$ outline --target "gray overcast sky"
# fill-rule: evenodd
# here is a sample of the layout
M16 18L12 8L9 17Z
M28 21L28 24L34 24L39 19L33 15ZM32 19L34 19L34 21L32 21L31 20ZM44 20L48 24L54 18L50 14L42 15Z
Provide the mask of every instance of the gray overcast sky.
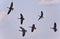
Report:
M60 8L60 0L4 0L0 0L0 39L60 39L60 10L59 12ZM22 32L17 31L21 28L19 28L20 26L24 27L27 31L27 32L25 36L26 37L22 37ZM14 9L9 15L7 15L8 9L7 7L9 7L9 5L10 5L12 1L13 1L13 2L14 7L13 5ZM20 23L18 19L20 17L20 13L22 13L25 19L23 25L20 25ZM54 21L55 23L56 21L58 30L59 31L55 32L51 29L49 28L54 26L53 25ZM33 24L35 24L37 29L32 33L30 28L28 27L31 26ZM41 9L44 13L44 19L40 19L42 20L38 21L39 16L37 16L41 14L40 11L41 13Z

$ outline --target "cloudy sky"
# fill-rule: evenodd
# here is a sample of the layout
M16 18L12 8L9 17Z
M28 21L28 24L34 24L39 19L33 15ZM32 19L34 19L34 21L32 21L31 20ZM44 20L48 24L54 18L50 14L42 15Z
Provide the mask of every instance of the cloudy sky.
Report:
M59 12L60 8L60 0L0 0L0 39L60 39L60 10ZM27 31L25 37L22 37L22 32L19 32L20 27L19 29L20 26L24 27ZM8 15L7 16L8 8L6 7L9 7L11 3L12 1L13 3L14 10ZM23 25L21 25L19 21L21 20L17 19L20 17L20 13L22 13L25 19ZM52 28L55 21L57 23L57 27L58 31L56 32L55 32L51 29L50 28L51 26ZM28 27L31 26L33 24L35 24L37 29L32 33L30 28ZM44 12L44 18L39 21L38 20L39 16L41 13L40 14L41 10Z

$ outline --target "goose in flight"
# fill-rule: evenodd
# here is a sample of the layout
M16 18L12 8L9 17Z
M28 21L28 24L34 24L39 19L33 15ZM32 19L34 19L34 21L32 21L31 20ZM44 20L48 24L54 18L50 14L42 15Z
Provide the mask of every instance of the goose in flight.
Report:
M31 32L35 31L33 30L36 29L35 24L33 24L32 27L30 26L31 28Z
M24 37L26 32L28 31L26 30L22 27L21 28L20 26L21 30L18 30L22 32L22 36Z
M7 15L10 14L11 10L15 9L13 7L13 3L12 1L10 7L6 7L10 9L9 10L7 14Z
M41 20L39 19L43 18L43 11L41 11L41 17L40 15L38 20Z
M21 21L21 26L23 23L24 18L22 14L22 12L20 15L21 17L17 19L20 19Z
M54 27L50 29L53 29L55 33L57 30L57 25L55 21L54 23Z

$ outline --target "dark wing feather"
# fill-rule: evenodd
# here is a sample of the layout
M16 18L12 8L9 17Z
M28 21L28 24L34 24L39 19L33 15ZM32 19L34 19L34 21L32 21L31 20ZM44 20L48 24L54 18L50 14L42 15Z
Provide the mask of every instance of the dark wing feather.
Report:
M22 28L21 26L20 28L24 30L23 26Z
M13 6L13 2L11 2L11 4L10 8L14 7Z
M54 30L56 33L57 29L56 27L57 27L55 22L54 25Z
M24 19L22 14L20 14L21 18L21 24L22 24Z
M31 31L32 32L35 30L32 28Z
M56 28L57 27L55 22L54 24L54 28Z
M10 14L11 10L10 8L7 14Z
M58 31L56 30L58 29L54 29L54 32Z
M21 19L21 25L23 23L23 19Z
M24 30L22 36L24 37L25 36L25 32Z
M43 11L41 11L41 17L43 17Z
M23 18L23 16L24 15L20 14L21 18Z
M38 20L40 20L41 17L40 16Z

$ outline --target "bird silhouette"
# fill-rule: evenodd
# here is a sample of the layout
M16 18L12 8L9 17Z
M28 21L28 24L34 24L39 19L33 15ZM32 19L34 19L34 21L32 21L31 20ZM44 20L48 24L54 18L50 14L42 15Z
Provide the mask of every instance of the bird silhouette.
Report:
M22 27L19 27L23 30L18 30L22 32L22 36L24 37L26 32L28 31L26 30Z
M20 15L21 17L17 19L20 19L21 21L21 26L23 23L24 18L22 14L22 12Z
M55 33L57 31L57 27L56 29L57 25L55 21L54 23L54 27L50 29L53 29Z
M39 19L43 18L43 11L41 11L41 17L40 15L38 20L41 20Z
M35 24L33 24L32 27L30 25L31 31L31 32L35 31L33 30L36 29Z
M6 7L10 9L9 10L7 14L7 15L10 14L11 10L15 9L13 7L13 3L12 1L10 7Z

